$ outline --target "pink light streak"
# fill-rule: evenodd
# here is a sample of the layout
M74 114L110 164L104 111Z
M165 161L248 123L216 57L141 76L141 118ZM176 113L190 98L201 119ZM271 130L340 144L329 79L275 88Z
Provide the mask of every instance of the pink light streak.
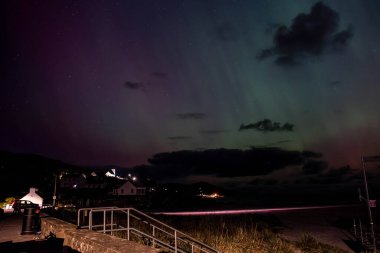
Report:
M204 211L198 211L176 212L153 212L152 214L156 215L177 216L191 216L214 215L232 215L236 214L259 213L263 213L280 212L293 211L302 210L319 209L323 209L336 208L352 206L353 205L331 205L327 206L320 206L298 207L291 207L279 208L257 209L252 209L230 210L226 210Z

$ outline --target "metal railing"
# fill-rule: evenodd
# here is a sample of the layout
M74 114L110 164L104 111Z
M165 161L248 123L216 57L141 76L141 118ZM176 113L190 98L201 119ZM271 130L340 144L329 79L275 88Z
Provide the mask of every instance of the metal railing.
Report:
M129 240L136 240L155 248L162 248L175 253L220 253L219 251L176 229L140 211L133 208L103 207L98 207L94 208L82 208L78 210L78 215L77 224L78 228L85 228L104 233L108 233L115 236L123 237Z
M375 249L376 244L378 244L378 238L375 238L375 243L373 242L372 237L371 230L364 224L363 223L360 218L354 218L353 221L353 227L351 228L351 232L354 237L354 238L360 245L365 252L376 252Z

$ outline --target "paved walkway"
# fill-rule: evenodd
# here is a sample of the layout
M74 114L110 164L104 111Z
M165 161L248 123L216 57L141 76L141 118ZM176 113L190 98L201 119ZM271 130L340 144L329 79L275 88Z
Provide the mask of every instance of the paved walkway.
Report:
M27 241L34 240L35 235L21 235L22 229L22 225L23 215L21 214L6 214L4 215L4 219L0 221L0 243L9 242L23 242Z
M35 234L22 234L24 214L20 214L6 213L4 218L0 218L0 253L52 253L80 253L71 246L63 246L63 239L54 237L48 239L41 235L39 236ZM114 251L123 252L139 253L146 252L158 252L159 250L130 241L114 237L109 240L123 240L124 244L119 245L123 245L127 244L128 247ZM84 233L84 230L75 231L75 233ZM41 213L41 217L48 215ZM101 233L95 233L103 236ZM109 252L113 252L112 248ZM107 244L105 243L101 245Z
M63 253L63 240L59 239L50 240L40 239L35 235L21 235L22 229L23 218L23 214L12 214L6 213L3 219L0 220L0 252L25 253Z

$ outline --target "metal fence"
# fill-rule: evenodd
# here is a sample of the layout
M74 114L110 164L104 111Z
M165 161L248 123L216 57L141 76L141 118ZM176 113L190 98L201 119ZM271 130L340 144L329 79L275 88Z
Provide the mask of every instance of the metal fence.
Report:
M376 252L376 245L379 244L379 238L375 237L375 241L373 241L372 237L371 230L369 227L364 224L360 218L354 218L353 221L353 225L351 230L352 234L356 240L361 246L362 250L366 252Z
M84 228L104 233L108 233L112 235L140 242L146 245L157 248L161 248L169 252L180 253L220 253L219 251L176 229L144 213L133 208L103 207L97 207L95 208L82 208L78 210L77 224L78 228Z

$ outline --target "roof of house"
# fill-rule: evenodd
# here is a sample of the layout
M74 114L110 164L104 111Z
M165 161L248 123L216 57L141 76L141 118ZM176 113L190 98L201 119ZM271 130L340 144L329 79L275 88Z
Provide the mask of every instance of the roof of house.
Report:
M145 187L142 183L138 181L128 180L123 181L121 180L120 184L114 186L117 186L114 188L118 188L120 187L126 183L128 182L130 183L137 188L141 188Z

